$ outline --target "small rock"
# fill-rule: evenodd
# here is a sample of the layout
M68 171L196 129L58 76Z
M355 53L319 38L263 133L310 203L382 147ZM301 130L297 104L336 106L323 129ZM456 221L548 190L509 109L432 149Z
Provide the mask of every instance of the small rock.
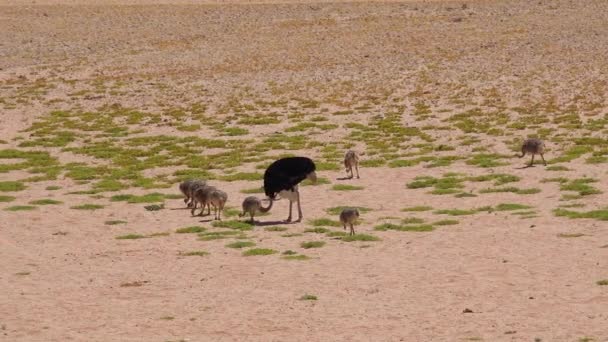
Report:
M463 310L463 313L473 313L473 310L466 308Z

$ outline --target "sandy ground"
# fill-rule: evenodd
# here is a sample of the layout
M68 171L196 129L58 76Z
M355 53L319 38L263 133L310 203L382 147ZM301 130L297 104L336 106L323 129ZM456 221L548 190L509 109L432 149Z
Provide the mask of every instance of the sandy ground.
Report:
M262 224L245 234L260 247L303 253L312 259L292 262L279 255L243 257L242 251L224 247L233 240L198 241L195 234L173 234L177 228L198 225L211 229L209 220L190 216L180 199L165 200L166 210L146 212L140 204L126 204L88 196L66 193L90 188L62 174L57 179L30 183L25 191L0 193L16 197L13 203L0 203L3 208L47 197L64 203L25 211L0 210L0 341L433 341L608 341L608 287L596 283L608 277L608 234L605 221L556 217L552 211L563 203L558 183L541 181L549 177L595 178L594 186L605 192L576 200L586 210L605 208L608 197L605 164L587 164L581 157L565 164L572 171L551 173L541 166L521 170L524 160L508 159L506 165L484 169L459 161L443 167L361 167L361 179L341 180L342 171L319 171L333 184L302 188L304 222L284 225L288 205L281 200L260 222L288 227L286 232L265 231ZM233 102L283 101L280 114L298 112L329 117L329 123L366 122L400 107L405 126L448 125L447 129L428 129L437 144L453 145L463 132L442 120L455 113L478 107L512 113L509 124L519 122L514 108L524 107L551 117L551 106L578 112L585 123L608 116L608 40L608 4L604 1L420 1L384 2L220 1L208 2L96 1L18 1L0 2L0 137L3 149L19 148L20 142L35 139L26 129L58 109L94 110L110 103L152 112L204 103L210 117L240 116ZM439 177L449 171L472 176L503 173L521 177L516 187L541 189L538 194L491 193L468 198L428 194L429 189L408 189L405 185L421 174ZM340 205L356 205L370 208L356 232L374 234L381 241L348 243L318 233L282 238L285 233L303 233L313 218L330 217L324 209ZM532 206L535 216L524 219L501 210L454 217L428 212L404 213L401 208L427 205L437 209L472 209L501 203L519 203ZM498 153L511 153L510 144L540 127L510 132L500 137L473 132L480 142L472 146L457 146L454 153L469 158L480 145ZM418 217L430 222L454 218L460 222L428 232L373 231L389 217ZM581 128L551 127L548 157L559 155L576 138L589 133ZM245 195L238 191L262 185L259 181L214 182L229 194L229 206L238 207ZM206 126L193 134L162 125L143 127L145 135L209 136L212 131ZM104 161L52 147L43 148L61 161L103 165ZM286 119L275 126L248 126L247 138L258 139L294 124ZM328 143L346 138L350 129L343 127L310 138ZM416 122L416 103L422 99L430 104L435 117ZM130 233L149 234L171 231L171 235L137 240L118 240L114 237ZM30 175L23 170L0 173L0 181L22 180ZM83 212L69 207L84 203L100 203L104 209ZM365 187L358 191L332 191L330 186L343 183ZM301 241L326 241L323 248L302 250ZM348 116L332 116L328 113L366 106ZM180 168L175 165L146 171L158 175ZM477 192L489 184L466 183L466 191ZM179 255L197 249L210 253L204 257ZM321 156L320 150L299 150L298 154ZM120 193L144 194L152 191L133 188ZM125 225L106 225L107 220L127 220ZM319 297L316 301L299 300L305 293ZM99 90L99 82L113 84L116 88ZM316 107L306 108L306 101L317 101ZM359 141L355 146L362 152L367 147ZM178 192L176 184L162 192ZM49 186L60 186L60 191L45 190ZM605 128L592 134L605 137ZM559 234L582 234L569 239ZM276 109L257 112L263 117Z

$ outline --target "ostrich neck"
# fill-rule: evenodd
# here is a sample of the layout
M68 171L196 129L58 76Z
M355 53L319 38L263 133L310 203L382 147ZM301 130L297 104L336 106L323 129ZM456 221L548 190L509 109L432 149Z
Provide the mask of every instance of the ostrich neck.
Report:
M259 211L263 213L269 212L271 208L272 208L274 200L270 199L270 202L268 206L267 207L263 207L261 204L260 207Z

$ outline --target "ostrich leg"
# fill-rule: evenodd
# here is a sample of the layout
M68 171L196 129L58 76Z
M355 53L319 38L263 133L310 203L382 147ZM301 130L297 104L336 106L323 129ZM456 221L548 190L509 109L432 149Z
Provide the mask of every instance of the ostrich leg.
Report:
M291 197L289 200L289 216L286 221L287 222L291 222L291 209L293 205L293 202L291 201Z
M295 222L301 222L301 221L303 217L301 208L300 197L299 191L300 190L296 189L296 197L298 209L298 220Z

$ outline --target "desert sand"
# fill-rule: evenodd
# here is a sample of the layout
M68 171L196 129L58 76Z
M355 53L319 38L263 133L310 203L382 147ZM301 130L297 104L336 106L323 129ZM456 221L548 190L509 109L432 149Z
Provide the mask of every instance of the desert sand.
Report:
M608 341L608 182L606 178L608 118L608 1L426 1L356 2L334 1L157 1L7 0L0 2L0 312L0 341ZM262 174L267 164L284 155L304 155L316 160L320 184L300 187L304 221L285 224L289 204L282 199L253 226L237 224L241 201L252 192L261 197ZM188 178L204 178L229 194L223 228L206 216L191 216L179 195L178 182ZM363 206L355 241L347 241L331 207ZM528 136L545 140L547 164L524 168L530 157L515 158L520 143ZM350 147L361 153L360 179L344 179L342 156ZM269 255L244 256L254 248L270 249ZM188 226L201 233L177 233ZM319 242L316 248L302 248L305 242ZM238 241L243 248L226 247Z

